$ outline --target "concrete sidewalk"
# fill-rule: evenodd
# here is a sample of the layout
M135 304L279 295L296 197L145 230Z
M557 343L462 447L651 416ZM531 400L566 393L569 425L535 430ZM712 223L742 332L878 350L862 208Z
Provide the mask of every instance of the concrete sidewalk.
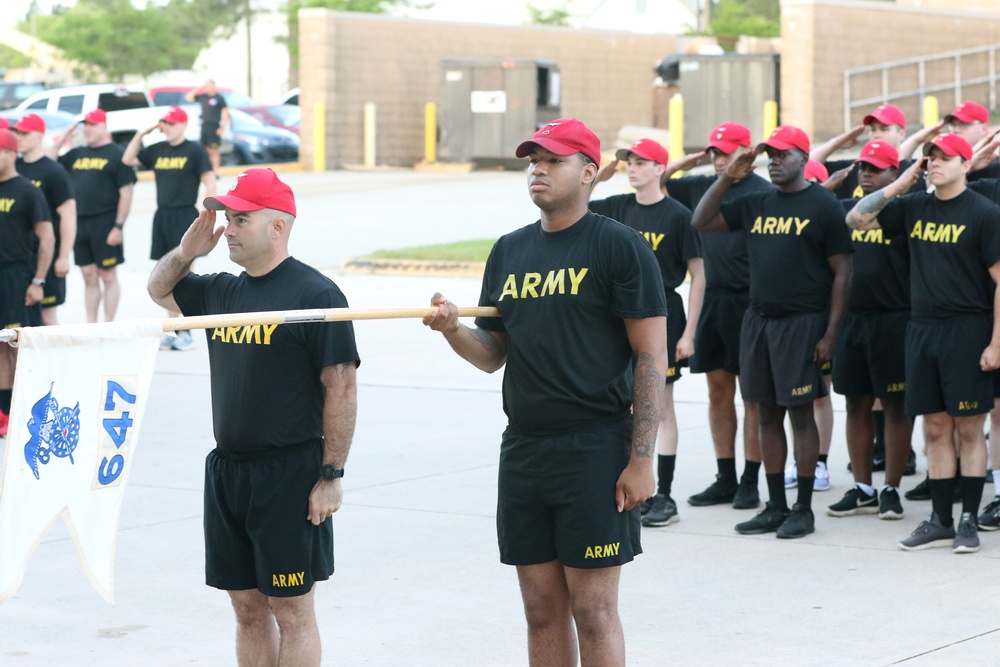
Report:
M892 523L871 516L833 519L822 513L850 487L840 397L831 462L833 489L814 496L818 532L795 542L737 535L732 526L754 514L725 507L692 508L683 499L705 488L715 474L707 414L707 391L703 377L686 375L675 387L681 438L674 496L680 501L680 523L643 532L644 554L623 569L620 604L631 666L650 667L669 665L994 665L1000 649L994 568L1000 558L1000 535L983 533L981 553L959 557L944 549L909 554L895 547L929 511L929 503L904 502L906 519ZM503 423L499 374L486 375L457 358L442 339L413 319L356 323L361 356L358 427L345 479L345 507L335 516L337 574L316 589L326 665L497 667L526 664L524 621L514 570L498 563L495 533L496 459ZM37 548L17 595L0 608L0 665L16 667L234 665L234 620L226 594L203 585L202 460L212 446L206 339L199 331L194 352L160 352L150 404L120 522L115 581L116 607L106 605L82 576L65 527L58 523ZM416 193L427 200L484 196L474 188L508 187L516 208L524 198L522 180L473 174L471 179L446 179L446 191L414 178L404 191L384 192L371 207L385 207L396 196L398 217L340 220L331 207L332 226L346 224L353 232L329 230L342 245L384 247L402 245L367 238L374 231L392 229L398 239L410 234L400 223L423 224L433 215L412 209ZM338 275L326 266L354 306L411 306L425 304L436 290L462 305L475 305L480 287L477 279ZM122 273L124 291L120 320L160 315L143 293L148 266L140 239L132 238L137 247ZM325 185L301 173L305 210L323 210L322 198L348 183ZM224 250L200 262L199 271L226 265ZM907 490L922 479L927 463L920 455L918 476L904 479ZM65 307L63 321L81 320L79 304ZM427 225L424 237L446 237L449 230ZM482 202L485 219L506 200ZM451 239L476 237L466 229L452 229ZM515 210L511 228L530 221ZM306 230L316 229L316 218L300 217ZM152 208L139 201L136 222ZM331 266L342 251L327 247ZM360 177L350 188L372 183Z

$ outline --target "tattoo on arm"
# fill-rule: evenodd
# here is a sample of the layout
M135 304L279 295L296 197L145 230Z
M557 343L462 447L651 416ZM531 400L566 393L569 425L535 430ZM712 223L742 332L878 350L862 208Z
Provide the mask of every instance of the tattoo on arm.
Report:
M480 329L473 329L469 328L473 336L479 343L484 350L490 353L496 353L498 350L498 344L496 340L488 331Z
M633 397L633 421L632 454L640 458L652 459L654 451L659 421L660 397L664 389L664 378L662 373L657 369L653 355L648 352L640 352L637 359L634 370Z
M849 216L858 223L850 225L855 228L871 222L877 215L888 204L888 200L885 196L882 191L877 191L862 198L851 212L857 214L854 216Z

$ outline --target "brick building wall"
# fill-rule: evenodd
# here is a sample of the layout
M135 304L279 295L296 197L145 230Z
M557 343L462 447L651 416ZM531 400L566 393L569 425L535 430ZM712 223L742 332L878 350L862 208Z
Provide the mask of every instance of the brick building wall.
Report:
M973 4L964 2L939 3L936 7L916 6L913 0L906 4L865 0L782 0L782 122L803 127L818 143L845 130L843 70L931 54L1000 43L1000 16L995 12L977 12L953 9ZM908 71L896 72L889 83L891 92L917 87L918 71L915 67ZM920 126L920 102L913 98L898 104L906 112L910 129ZM984 75L988 72L987 58L963 60L964 77ZM952 66L947 63L927 69L927 82L952 80ZM864 97L878 95L881 88L881 77L873 76L858 83ZM989 90L984 86L962 90L962 97L987 103ZM937 94L942 117L956 104L955 96L950 90ZM866 112L860 109L852 114L851 124L859 123Z
M441 61L446 58L550 59L557 62L561 70L562 115L582 118L601 138L605 149L612 146L619 128L625 125L653 125L653 65L657 60L676 51L676 38L670 36L564 29L535 26L514 27L422 21L359 13L344 13L321 9L300 10L300 103L303 109L301 162L309 169L313 163L313 105L319 101L326 105L326 168L335 168L363 162L363 108L369 101L377 104L377 164L411 166L423 157L425 103L440 103Z

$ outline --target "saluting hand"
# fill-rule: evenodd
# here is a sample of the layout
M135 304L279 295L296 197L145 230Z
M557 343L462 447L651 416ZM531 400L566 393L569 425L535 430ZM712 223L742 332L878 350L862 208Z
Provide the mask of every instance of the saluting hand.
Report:
M842 150L848 149L859 143L859 138L865 131L867 127L863 124L855 126L850 130L842 135L841 141L837 145L837 149Z
M617 171L619 164L619 160L616 158L601 166L595 178L594 184L610 180Z
M836 171L829 176L828 180L822 183L822 187L832 192L837 190L843 183L851 172L856 167L852 163L851 165Z
M207 255L216 246L224 231L224 226L215 227L217 211L205 209L191 225L182 238L179 248L182 255L191 258Z
M754 163L758 154L756 150L752 150L741 154L732 161L726 168L725 174L734 180L738 181L748 177L754 172Z

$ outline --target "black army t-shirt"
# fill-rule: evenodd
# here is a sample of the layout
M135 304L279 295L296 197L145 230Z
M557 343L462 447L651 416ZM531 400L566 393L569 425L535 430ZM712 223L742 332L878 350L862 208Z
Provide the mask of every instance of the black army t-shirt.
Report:
M218 447L223 450L248 453L317 441L323 436L322 418L324 390L320 377L323 368L351 361L360 363L352 325L349 321L274 325L251 325L206 329L210 359L214 431ZM287 258L268 274L258 277L225 273L206 275L189 274L175 286L173 295L183 315L197 315L264 311L347 307L347 300L335 283L319 272L293 258Z
M910 277L910 293L913 319L937 319L968 314L992 312L994 290L988 269L1000 259L1000 209L984 197L966 188L960 195L949 200L940 200L934 194L922 193L905 195L888 203L876 217L880 225L890 236L902 235L907 240L911 262Z
M133 168L122 162L123 149L113 143L94 148L84 146L72 149L59 158L59 163L66 168L70 175L76 192L77 212L79 216L90 217L116 211L120 197L119 188L134 183L137 179Z
M529 434L561 433L627 414L631 403L631 349L623 320L666 316L665 292L654 254L641 234L610 219L589 212L575 224L558 232L544 232L539 221L499 238L492 250L486 264L479 305L498 307L503 318L476 318L478 328L508 333L507 358L503 383L503 405L511 427Z
M207 153L202 145L185 139L175 146L165 141L156 143L142 149L137 157L144 166L153 170L156 183L158 208L183 207L196 206L202 173L214 171Z
M217 93L213 96L206 93L202 93L195 96L195 100L201 107L201 120L203 126L218 127L221 123L222 109L227 106L226 102L223 96Z
M687 272L687 261L701 256L697 235L690 223L691 211L674 200L665 198L654 204L646 205L637 202L635 194L624 194L590 202L589 207L593 212L610 218L640 232L650 244L659 265L665 288L673 291L684 282Z
M749 269L745 229L726 234L714 233L699 234L705 267L706 289L722 289L744 291L749 290ZM669 196L693 211L711 186L717 180L717 176L687 176L667 181ZM754 173L730 186L723 198L724 203L754 192L774 190L773 184Z
M17 158L16 169L19 174L25 177L41 190L45 198L54 228L57 250L60 242L60 227L61 217L58 212L58 208L68 200L74 198L74 191L68 174L62 166L47 156L43 157L33 162L26 162L21 158Z
M37 238L34 227L36 223L50 220L49 211L41 191L23 176L17 175L0 183L0 267L18 264L26 264L35 265L37 258Z
M874 313L892 311L906 311L910 310L909 255L905 239L898 236L893 240L883 228L852 230L851 237L855 252L853 259L853 273L849 311L856 313ZM847 213L861 200L846 199L841 202Z
M749 194L722 205L721 212L730 229L746 229L750 274L750 306L767 317L780 317L795 314L824 312L829 306L833 275L828 263L829 256L853 253L849 230L846 225L843 208L832 194L817 184L811 184L803 190L787 193L777 189Z

